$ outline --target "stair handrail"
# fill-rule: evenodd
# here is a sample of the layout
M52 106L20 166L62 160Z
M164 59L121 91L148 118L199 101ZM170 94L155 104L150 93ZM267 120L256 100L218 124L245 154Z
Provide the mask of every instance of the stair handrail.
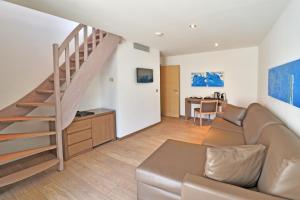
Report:
M59 54L60 56L69 44L82 29L83 28L86 26L83 24L79 24L79 25L75 27L73 31L69 34L59 47Z

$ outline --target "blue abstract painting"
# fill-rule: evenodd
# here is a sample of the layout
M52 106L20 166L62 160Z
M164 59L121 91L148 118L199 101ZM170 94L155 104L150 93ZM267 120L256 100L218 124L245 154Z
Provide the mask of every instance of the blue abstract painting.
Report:
M294 61L280 66L269 69L268 80L268 95L272 97L300 108L300 59L295 61Z
M224 87L224 72L205 72L203 73L192 73L192 87Z

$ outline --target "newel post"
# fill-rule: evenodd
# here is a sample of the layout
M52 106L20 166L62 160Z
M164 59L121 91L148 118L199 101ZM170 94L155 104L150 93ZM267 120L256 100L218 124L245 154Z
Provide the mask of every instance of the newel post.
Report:
M53 44L53 55L54 75L54 86L55 106L55 110L56 116L55 114L56 119L55 123L56 135L57 156L59 160L58 170L61 171L64 169L63 157L62 132L62 116L61 101L60 84L59 65L59 48L58 44Z

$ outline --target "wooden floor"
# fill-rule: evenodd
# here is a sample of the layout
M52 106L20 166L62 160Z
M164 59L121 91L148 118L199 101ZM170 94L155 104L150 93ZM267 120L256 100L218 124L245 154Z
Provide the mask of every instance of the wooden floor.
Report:
M164 118L162 123L140 132L125 139L105 144L89 152L74 158L65 163L65 169L62 173L52 169L19 183L13 185L0 192L0 199L3 200L57 200L65 200L69 199L74 200L136 200L136 192L135 171L136 167L163 143L168 139L172 139L195 143L201 143L207 132L209 126L205 126L201 127L193 125L192 121L188 121L171 118Z

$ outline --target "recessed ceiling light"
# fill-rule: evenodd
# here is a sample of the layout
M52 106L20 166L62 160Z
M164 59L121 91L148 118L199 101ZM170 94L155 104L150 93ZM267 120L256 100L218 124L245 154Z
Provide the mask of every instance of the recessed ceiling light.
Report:
M162 37L164 34L165 33L159 32L158 32L153 33L157 36Z
M217 47L219 46L219 43L215 43L214 46Z
M190 23L189 28L194 29L195 29L197 28L197 24L191 24Z

